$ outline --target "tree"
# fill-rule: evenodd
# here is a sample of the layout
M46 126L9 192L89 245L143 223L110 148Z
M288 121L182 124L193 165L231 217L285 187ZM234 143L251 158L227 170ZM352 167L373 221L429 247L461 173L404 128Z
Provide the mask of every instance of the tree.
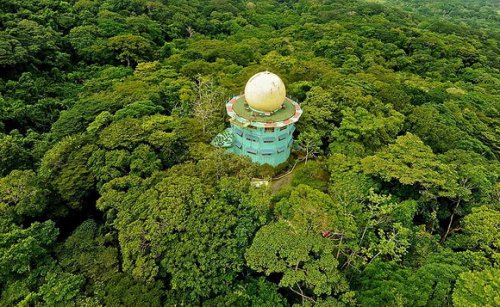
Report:
M91 156L98 148L92 144L86 144L86 139L82 136L75 137L68 137L64 139L46 153L41 162L40 171L40 177L44 180L50 183L51 186L72 209L80 209L85 199L91 192L95 185L95 177L88 167L87 162Z
M116 54L117 52L116 59L127 62L127 66L130 66L139 62L150 58L152 50L151 42L144 37L130 34L125 35L119 35L109 38L108 41L109 46Z
M294 228L318 234L322 234L325 232L330 232L335 235L337 239L343 238L344 239L352 238L353 234L353 226L354 222L338 203L333 202L330 196L307 185L301 184L291 190L287 196L279 200L275 208L276 213L285 220Z
M28 51L22 45L20 41L13 36L3 31L0 34L0 65L5 66L15 65L16 64L23 63L27 60L28 56Z
M99 35L99 28L94 25L83 25L72 28L68 36L69 41L73 47L82 58L91 61L93 60L99 62L112 58L112 51L106 48L106 39Z
M457 195L459 188L456 182L456 171L450 166L441 162L428 146L424 145L422 141L411 133L407 133L406 135L398 137L395 144L391 144L385 149L372 156L367 157L361 160L365 174L372 174L380 176L380 178L386 181L397 180L403 185L412 185L426 198L434 198L438 196L444 196L453 197Z
M297 140L297 144L299 148L303 151L305 156L304 158L306 165L309 157L316 157L316 155L320 153L320 147L322 144L320 136L317 132L309 130L310 131L301 131Z
M225 90L215 85L213 79L206 80L199 75L197 77L195 88L196 98L193 103L193 115L200 125L204 134L210 130L211 135L221 127L222 116L223 112L222 112L226 97Z
M216 294L224 293L233 283L237 273L242 269L244 250L264 215L259 215L259 208L267 204L253 199L252 193L248 193L249 183L248 179L239 184L234 174L246 170L226 156L220 159L221 163L227 163L230 167L225 168L218 165L219 161L208 158L197 165L187 164L175 167L166 173L155 173L151 178L143 179L133 176L117 178L104 185L102 189L102 197L97 201L98 208L106 212L109 221L118 232L118 238L122 253L124 270L135 277L145 281L152 281L160 276L169 276L168 281L174 295L178 301L192 302ZM212 173L212 169L220 171ZM240 157L233 157L235 161ZM217 174L221 176L217 181Z
M483 143L491 138L485 135L490 135L489 129L485 127L478 129L462 129L471 125L484 125L480 121L476 121L475 114L473 107L467 104L459 107L456 102L447 102L446 104L437 106L430 104L424 104L415 108L408 118L412 133L418 136L438 153L442 153L452 149L458 149L474 151L482 155L490 156L492 153L490 148ZM484 137L477 138L470 135L480 131L485 134ZM465 115L464 108L472 114Z
M4 135L0 134L0 176L5 176L15 169L25 169L30 163L30 156L28 151L24 148L21 140L19 137L8 135Z
M300 166L294 170L291 185L296 186L303 184L308 185L314 188L323 192L327 191L329 176L325 164L318 161L314 161L306 165Z
M278 288L276 284L272 283L261 277L262 278L247 278L243 281L238 283L232 288L228 289L227 293L205 302L204 304L208 306L218 305L233 306L270 306L287 306L285 298L278 292Z
M302 102L301 106L303 109L303 115L297 125L299 130L313 129L319 133L322 139L323 138L329 137L332 125L334 125L337 119L336 115L338 110L338 104L333 99L331 93L320 87L311 87L307 94L307 99Z
M257 233L252 244L246 253L247 263L251 268L268 276L274 273L283 274L278 285L290 290L301 298L303 303L308 302L315 302L315 298L322 295L333 295L345 292L348 288L347 283L341 273L337 270L338 262L335 258L332 247L328 239L324 238L318 233L308 232L303 229L294 229L283 220L281 220L262 227Z
M401 261L408 252L411 245L412 231L411 233L412 222L417 210L417 203L413 201L406 201L399 203L390 195L379 195L370 190L366 205L361 208L346 208L346 214L350 214L354 215L357 227L353 227L357 232L353 239L346 242L344 248L339 251L345 255L346 260L342 267L361 267L383 257L395 261Z
M332 131L332 137L333 145L338 146L343 143L356 142L361 143L368 152L372 152L391 142L401 130L404 122L404 116L400 113L396 111L389 105L383 107L380 114L374 114L363 108L359 107L354 110L350 108L342 110L343 117L340 126Z
M10 28L7 35L11 46L5 49L7 57L11 60L6 60L3 64L22 63L32 62L34 64L39 64L60 65L66 63L59 63L56 56L59 49L58 45L60 38L60 34L53 30L50 26L46 27L33 20L25 19L19 19L16 27ZM12 57L18 56L15 61Z
M453 166L457 173L458 194L453 197L454 206L451 210L450 220L446 232L443 236L444 241L450 232L456 213L463 215L464 209L468 209L466 205L469 203L486 203L490 202L493 185L497 177L494 170L497 166L496 162L490 163L477 153L467 152L460 150L451 150L441 157L443 161Z
M48 305L54 305L77 306L76 300L80 293L80 289L84 281L82 276L75 275L68 273L60 272L56 273L52 272L48 272L45 278L45 283L41 286L38 294L43 302Z
M368 198L371 189L378 191L379 187L376 181L370 177L362 173L360 166L360 158L351 156L357 156L351 152L351 155L347 156L344 154L334 153L329 156L327 163L327 167L330 174L330 179L329 194L334 201L354 212L358 211L362 205Z
M50 254L50 248L58 236L59 232L52 221L41 222L34 222L28 227L24 229L14 225L5 226L5 221L0 221L1 232L0 233L0 285L4 287L9 284L13 284L17 280L32 274L36 274L40 273L37 269L46 265L50 265L52 261Z
M497 268L493 268L482 271L460 273L453 295L453 301L454 305L459 307L466 306L496 306L500 301L500 270Z
M462 232L452 237L450 244L451 246L459 248L465 248L473 250L481 250L494 259L498 259L500 248L500 240L498 237L498 233L500 230L500 223L499 221L500 215L499 211L485 205L479 207L473 208L471 213L467 215L463 218L461 228Z
M335 206L327 195L304 185L299 185L288 198L284 198L278 203L277 210L281 216L279 220L264 226L258 231L251 245L246 252L247 263L251 268L268 276L275 273L282 274L279 283L280 287L286 288L299 296L303 302L315 302L318 298L328 295L340 295L348 290L348 286L342 273L337 270L338 263L334 246L324 233L331 233L339 238L348 238L352 235L351 231L352 221L335 212Z
M124 273L121 273L112 275L109 281L104 287L103 291L98 296L102 305L109 306L151 306L158 307L163 305L161 303L166 293L161 281L157 281L149 283L145 283L136 279L129 275ZM98 283L95 288L100 289L100 285Z
M47 199L48 191L40 187L38 178L32 170L22 171L14 170L6 177L0 179L0 211L2 215L11 217L18 222L27 217L35 217L42 214L47 204Z
M368 265L365 270L360 273L360 288L357 297L362 306L382 305L405 306L409 305L414 306L436 306L451 305L451 297L454 283L458 275L467 268L451 261L444 261L440 260L436 262L431 260L437 260L430 257L429 262L418 268L414 269L398 265L392 262L387 263L380 261L376 261Z
M60 274L76 281L76 277L86 280L82 283L77 283L81 286L80 293L84 293L96 300L96 304L109 305L137 305L160 306L160 301L164 295L164 291L160 282L146 283L136 280L126 273L121 272L118 248L111 245L113 240L111 233L104 233L104 228L100 226L93 220L86 220L74 230L72 234L60 245L56 249L57 260L64 272ZM55 295L43 284L49 295ZM77 305L84 299L77 297Z
M106 238L100 234L101 230L94 220L86 220L76 228L66 240L55 249L58 262L64 271L72 274L84 276L90 284L108 283L119 271L118 249L112 246L105 246L106 242ZM95 259L99 259L99 262L95 263Z

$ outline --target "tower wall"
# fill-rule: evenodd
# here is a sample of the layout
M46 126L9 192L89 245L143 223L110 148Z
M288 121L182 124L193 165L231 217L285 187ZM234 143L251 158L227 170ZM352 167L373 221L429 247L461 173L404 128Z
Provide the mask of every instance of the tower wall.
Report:
M231 129L233 133L233 146L227 150L234 153L250 157L254 162L262 164L268 164L275 166L286 161L289 157L293 141L293 133L295 128L293 123L282 127L278 127L266 128L249 126L245 127L231 123Z

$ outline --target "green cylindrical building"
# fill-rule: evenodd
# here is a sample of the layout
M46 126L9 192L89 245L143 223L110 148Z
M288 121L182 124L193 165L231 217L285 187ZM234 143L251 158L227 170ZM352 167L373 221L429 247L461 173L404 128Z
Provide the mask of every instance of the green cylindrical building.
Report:
M301 117L302 111L298 103L286 97L285 87L281 79L276 75L269 72L261 72L249 79L245 88L245 94L233 97L226 105L227 112L230 117L231 127L217 137L212 144L223 147L236 154L248 156L256 163L267 164L274 166L284 162L288 159L293 142L294 123Z

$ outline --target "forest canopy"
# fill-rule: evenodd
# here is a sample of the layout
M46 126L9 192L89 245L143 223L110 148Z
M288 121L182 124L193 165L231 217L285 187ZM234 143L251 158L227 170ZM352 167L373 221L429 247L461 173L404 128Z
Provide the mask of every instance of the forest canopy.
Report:
M186 305L227 306L500 306L500 3L492 0L388 0L384 1L296 0L170 0L3 0L0 9L0 306L167 306ZM297 124L293 151L288 161L274 169L210 146L211 140L229 125L224 105L231 96L240 94L250 76L266 69L282 77L289 97L299 102L304 113ZM270 187L255 187L253 177L271 181Z

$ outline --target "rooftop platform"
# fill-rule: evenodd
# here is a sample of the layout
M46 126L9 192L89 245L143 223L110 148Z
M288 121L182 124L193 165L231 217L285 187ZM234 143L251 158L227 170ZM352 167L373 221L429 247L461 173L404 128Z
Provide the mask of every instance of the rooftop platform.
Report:
M288 98L283 102L282 108L272 113L265 114L253 110L247 105L243 95L232 97L232 99L226 104L226 110L232 121L243 126L266 127L280 127L297 122L303 112L298 103Z

